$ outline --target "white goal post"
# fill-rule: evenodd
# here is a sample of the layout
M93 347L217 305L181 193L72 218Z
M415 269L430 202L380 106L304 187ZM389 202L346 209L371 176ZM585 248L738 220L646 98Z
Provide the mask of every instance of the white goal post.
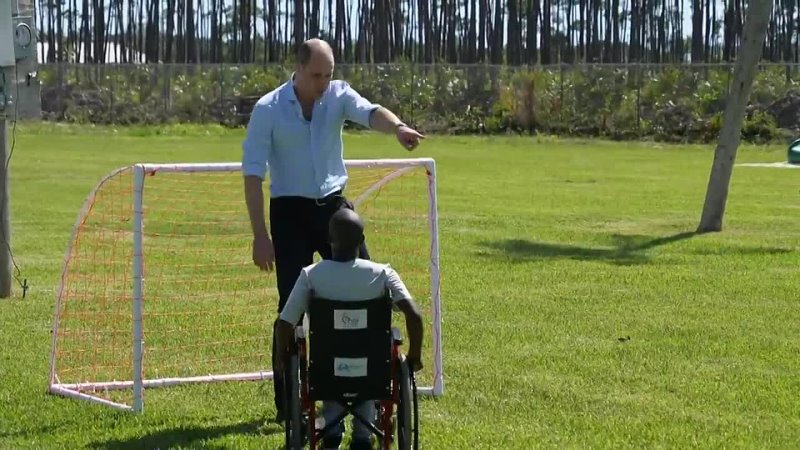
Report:
M274 273L266 274L251 264L251 231L242 190L241 163L182 163L178 164L138 164L117 169L100 180L87 197L75 223L66 251L55 307L50 360L49 392L134 412L143 411L145 389L195 383L271 380L272 372L269 368L273 322L278 313ZM435 160L429 158L346 160L349 178L345 194L365 221L371 259L393 265L423 308L426 321L424 357L428 363L419 376L421 394L439 396L443 391L438 209Z

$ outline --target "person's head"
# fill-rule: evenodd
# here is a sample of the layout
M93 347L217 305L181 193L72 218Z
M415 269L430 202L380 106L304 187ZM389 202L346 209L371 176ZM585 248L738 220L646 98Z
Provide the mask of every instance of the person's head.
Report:
M297 52L297 61L295 72L294 85L300 95L306 98L317 100L326 91L332 78L334 67L334 58L332 49L328 43L319 39L309 39L300 45Z
M345 257L355 257L359 247L364 242L364 226L362 221L358 214L351 209L343 208L332 215L329 224L329 232L331 243L331 247L334 254Z

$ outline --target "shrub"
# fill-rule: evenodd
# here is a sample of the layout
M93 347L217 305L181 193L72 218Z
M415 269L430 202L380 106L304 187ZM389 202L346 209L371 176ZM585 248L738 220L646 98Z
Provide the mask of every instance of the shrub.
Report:
M492 66L417 65L404 63L379 65L339 65L337 76L349 81L362 95L395 111L401 118L429 133L541 133L582 136L606 136L618 139L651 138L669 141L708 142L717 139L733 68L695 68L689 66L658 68L583 66L557 68ZM252 104L261 96L289 79L291 66L219 65L210 66L136 65L119 66L41 65L40 72L43 117L47 120L107 124L219 123L228 126L241 126L246 123ZM785 68L767 67L758 72L742 135L745 140L757 142L779 139L784 133L777 125L792 122L797 85Z

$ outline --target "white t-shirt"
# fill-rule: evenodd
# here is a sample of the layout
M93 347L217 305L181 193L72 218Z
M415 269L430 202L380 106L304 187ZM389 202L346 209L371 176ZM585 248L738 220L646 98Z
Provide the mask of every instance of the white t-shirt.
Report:
M345 262L324 260L303 268L299 276L279 318L293 324L298 323L303 314L307 312L312 293L317 297L340 301L358 301L374 299L382 296L388 291L393 302L412 298L406 287L395 270L387 264L381 264L361 259Z

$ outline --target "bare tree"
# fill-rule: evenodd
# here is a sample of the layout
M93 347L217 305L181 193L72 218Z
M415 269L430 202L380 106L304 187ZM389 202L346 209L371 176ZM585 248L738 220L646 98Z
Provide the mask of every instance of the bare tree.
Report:
M745 0L204 0L38 0L37 17L41 39L50 45L46 60L59 61L69 52L79 52L86 62L102 62L108 44L114 42L123 61L134 61L140 52L146 62L282 62L298 42L315 35L330 40L338 60L345 62L394 61L404 58L427 62L487 62L497 64L520 64L566 62L682 61L685 49L690 51L691 62L735 61L741 43ZM798 8L800 0L773 0L775 11L768 24L764 58L774 61L797 61L800 56ZM684 45L684 23L691 23L690 45Z

